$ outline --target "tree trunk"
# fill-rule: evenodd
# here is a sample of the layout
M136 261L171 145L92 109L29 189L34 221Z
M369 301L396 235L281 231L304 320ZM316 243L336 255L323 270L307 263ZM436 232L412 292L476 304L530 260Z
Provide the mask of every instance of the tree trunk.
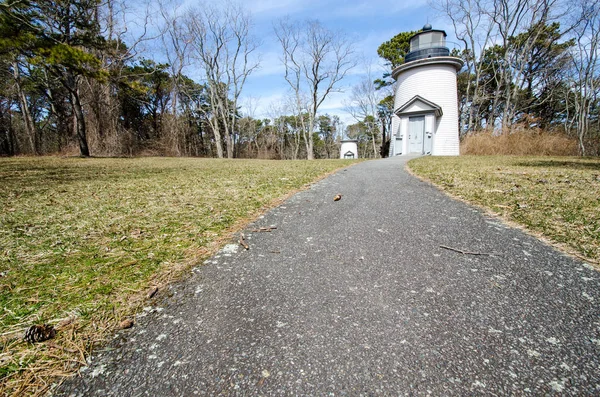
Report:
M314 120L316 116L316 113L311 116L311 117L308 124L308 131L305 130L305 141L307 153L307 159L310 160L314 160L314 148L313 135L312 131L314 130Z
M26 131L30 145L31 152L35 155L39 154L37 146L37 140L35 128L28 105L26 96L22 86L21 81L18 63L14 61L13 66L13 72L17 90L18 94L19 104L24 121Z
M312 134L309 133L309 138L307 144L306 142L307 155L307 159L310 160L314 160L314 147L313 143Z
M227 158L229 159L233 159L234 157L234 145L232 133L228 131L226 135L226 144Z
M71 104L76 122L76 132L79 144L80 151L80 155L84 157L89 157L90 155L86 132L86 126L85 117L81 103L78 88L77 77L69 75L68 82L70 86Z
M6 116L8 124L5 128L5 135L6 139L5 140L6 144L4 146L5 154L12 156L17 154L18 149L17 146L13 126L13 115L11 110L7 107Z
M223 158L224 156L223 148L222 143L222 138L221 134L219 130L219 124L217 120L213 117L210 121L210 125L213 130L214 139L216 147L217 155L218 158Z
M389 155L389 144L387 141L387 128L385 124L385 120L381 119L382 133L382 142L380 148L380 154L381 158L387 158Z
M229 147L228 148L228 158L231 159L235 157L234 154L235 154L236 144L234 136L230 132L228 136Z
M217 157L220 158L224 158L224 154L222 145L221 138L220 134L218 132L216 133L215 134L215 141L217 152Z
M377 156L376 139L374 129L371 125L372 138L372 142L373 154L374 158L377 158Z

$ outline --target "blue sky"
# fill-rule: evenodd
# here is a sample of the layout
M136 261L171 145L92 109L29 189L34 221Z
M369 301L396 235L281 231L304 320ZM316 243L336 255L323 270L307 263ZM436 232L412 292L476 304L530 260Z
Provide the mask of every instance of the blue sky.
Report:
M453 33L443 17L424 0L403 1L379 0L368 1L356 0L341 1L335 0L250 0L242 3L251 12L255 27L254 33L263 41L259 50L262 57L261 68L249 78L243 92L246 104L250 103L255 117L268 117L271 104L281 103L289 91L283 76L284 68L280 61L281 49L273 31L273 23L283 17L288 16L294 20L318 19L325 27L335 31L340 30L352 37L354 42L354 50L360 59L359 64L342 83L343 93L335 94L321 106L320 113L336 114L347 124L353 122L352 118L344 109L343 100L348 97L352 86L363 77L369 63L373 77L379 77L384 70L382 63L376 52L378 46L399 32L420 29L427 21L437 28L446 29L449 36Z
M366 72L369 68L373 79L380 77L385 70L383 62L377 55L378 46L400 32L421 29L425 23L431 23L435 29L445 29L451 42L453 34L452 27L441 14L428 4L428 0L374 0L370 1L358 0L247 0L240 3L251 15L254 26L253 33L262 42L257 51L261 57L261 65L247 80L241 98L242 113L258 118L269 118L276 117L272 110L273 106L280 106L289 96L289 87L284 79L285 69L281 61L282 50L273 30L273 24L285 16L295 21L318 20L325 27L333 31L340 31L352 38L354 52L357 58L358 64L340 84L341 93L334 93L324 102L319 111L320 114L337 115L346 125L356 122L345 110L344 102L348 100L353 86L366 76ZM167 8L183 10L189 7L202 7L202 0L166 0ZM142 51L148 57L161 61L161 45L159 40ZM150 8L157 12L157 3L151 0L128 0L135 4L139 1L143 4L149 2ZM191 78L196 78L197 71L191 66L184 71ZM141 17L143 12L134 13L134 20ZM217 4L222 4L225 0L213 0ZM156 20L160 25L160 18L155 15ZM136 22L141 25L143 21L140 19ZM241 0L227 0L235 2Z

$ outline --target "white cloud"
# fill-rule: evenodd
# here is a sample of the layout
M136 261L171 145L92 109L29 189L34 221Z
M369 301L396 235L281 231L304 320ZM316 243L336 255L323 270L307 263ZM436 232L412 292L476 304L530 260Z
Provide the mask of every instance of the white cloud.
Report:
M343 104L348 101L350 93L346 92L340 93L335 93L328 97L324 102L319 110L319 114L324 114L335 115L339 117L342 122L346 125L353 124L357 122L346 110L346 106Z
M409 10L413 10L427 5L427 0L398 1L396 0L375 0L371 1L345 2L341 5L337 2L330 2L337 4L332 9L335 15L341 17L354 17L377 16L383 13L387 14L405 12Z
M333 93L320 108L319 113L339 116L347 125L355 122L345 110L344 102L348 100L353 86L370 71L372 79L379 78L386 69L377 54L377 47L400 32L419 29L428 21L436 28L445 29L452 40L452 27L445 22L444 18L434 18L435 11L427 6L427 0L414 0L410 2L401 2L389 0L322 0L318 2L314 0L248 0L244 5L253 15L259 37L263 42L261 67L251 75L243 95L254 98L254 117L273 117L272 106L282 107L289 96L289 88L283 77L286 70L281 61L281 49L273 32L272 23L278 18L288 15L297 20L308 18L319 18L323 25L333 30L340 29L352 37L354 51L360 59L357 67L350 71L342 82L344 92ZM288 114L292 111L281 111Z
M316 1L300 0L251 0L244 3L245 7L252 12L252 14L260 18L263 17L281 17L312 6L310 5L317 3Z
M252 73L252 77L272 76L276 76L280 77L284 75L285 71L285 68L280 58L280 54L276 52L271 51L261 55L261 60L259 69Z

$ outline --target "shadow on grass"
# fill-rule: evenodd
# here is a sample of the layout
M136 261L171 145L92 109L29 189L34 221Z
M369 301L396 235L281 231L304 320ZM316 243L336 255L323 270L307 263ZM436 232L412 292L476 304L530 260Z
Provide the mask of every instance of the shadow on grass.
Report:
M61 185L89 181L96 183L103 182L107 183L118 180L148 178L161 174L172 174L177 173L178 169L153 168L149 167L141 169L135 168L112 167L101 164L86 164L85 167L77 167L44 163L37 165L22 162L13 164L7 163L0 163L0 174L6 186L30 186L42 183L47 187L54 185Z
M600 171L600 159L592 158L581 158L581 160L544 160L526 161L522 161L516 164L517 166L530 167L555 168L566 168L584 170L595 170Z

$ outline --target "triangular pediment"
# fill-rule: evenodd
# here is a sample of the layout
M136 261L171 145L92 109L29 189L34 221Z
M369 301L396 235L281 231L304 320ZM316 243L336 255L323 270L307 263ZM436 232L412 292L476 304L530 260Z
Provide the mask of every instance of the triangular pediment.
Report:
M395 112L397 116L416 114L420 114L435 113L435 116L439 117L443 114L442 110L440 106L416 94L414 97L398 108Z

